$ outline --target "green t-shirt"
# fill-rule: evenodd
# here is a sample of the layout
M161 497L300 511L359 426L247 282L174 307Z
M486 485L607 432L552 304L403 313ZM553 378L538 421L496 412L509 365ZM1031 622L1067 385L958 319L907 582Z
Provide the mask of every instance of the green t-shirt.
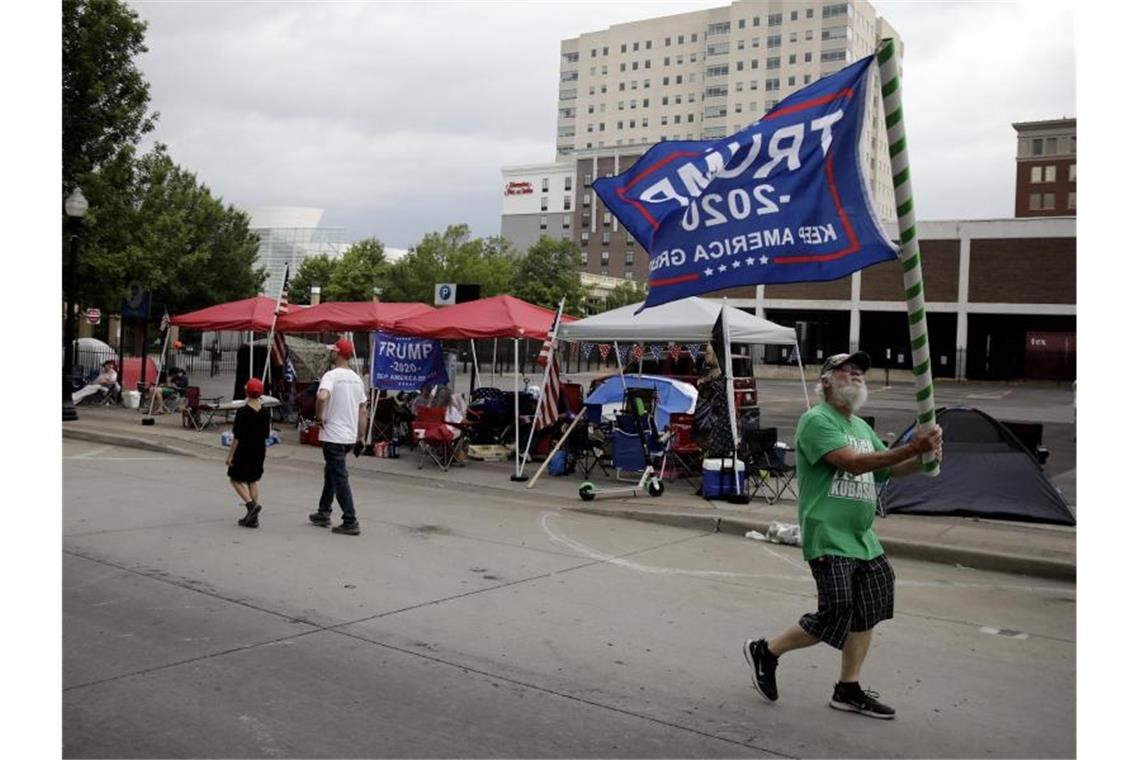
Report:
M805 559L809 561L825 554L871 560L884 552L872 528L877 497L876 482L887 481L889 470L855 476L837 469L823 458L827 453L849 446L859 453L869 453L887 449L866 422L855 415L848 419L829 403L823 401L802 415L796 429L796 472L799 495L799 518Z

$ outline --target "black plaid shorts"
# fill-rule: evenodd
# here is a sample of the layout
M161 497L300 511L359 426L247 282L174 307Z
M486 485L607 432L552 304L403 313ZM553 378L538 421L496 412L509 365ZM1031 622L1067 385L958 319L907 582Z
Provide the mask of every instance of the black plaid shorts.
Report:
M894 586L895 574L885 554L868 561L840 556L825 555L809 562L817 586L818 598L818 611L801 616L799 624L809 634L838 649L843 649L849 631L859 632L869 630L880 622L893 618Z

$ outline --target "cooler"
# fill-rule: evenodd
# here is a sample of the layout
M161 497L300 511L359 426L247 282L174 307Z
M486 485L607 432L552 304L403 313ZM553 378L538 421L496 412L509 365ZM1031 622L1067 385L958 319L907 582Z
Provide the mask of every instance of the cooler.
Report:
M744 461L735 459L735 469L732 465L733 459L703 459L702 476L702 495L707 499L722 499L735 491L730 470L734 469L740 488L739 493L747 493L747 478Z

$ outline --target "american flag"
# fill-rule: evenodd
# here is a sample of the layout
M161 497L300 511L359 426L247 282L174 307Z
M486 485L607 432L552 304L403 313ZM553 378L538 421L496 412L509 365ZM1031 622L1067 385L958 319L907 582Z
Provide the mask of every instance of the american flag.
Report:
M280 365L284 365L288 356L288 351L284 335L281 331L274 329L272 349L273 360ZM287 314L289 305L288 291L289 283L289 267L286 265L282 288L275 311L276 316ZM276 328L276 319L273 327Z
M161 320L160 327L160 331L165 332L169 328L170 324L170 320L168 312L164 306L164 312Z
M538 431L554 424L558 416L558 406L561 382L556 347L554 343L554 329L557 322L557 316L544 342L537 362L542 366L550 365L542 395L537 410L535 427Z

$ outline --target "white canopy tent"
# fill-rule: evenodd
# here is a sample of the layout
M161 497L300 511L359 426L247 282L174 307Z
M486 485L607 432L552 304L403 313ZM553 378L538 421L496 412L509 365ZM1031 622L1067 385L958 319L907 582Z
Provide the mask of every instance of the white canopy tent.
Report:
M723 305L721 300L693 296L646 309L636 314L642 303L633 304L568 323L560 324L557 339L593 342L665 341L686 342L707 342L711 340L713 330ZM733 343L783 345L798 346L794 328L781 326L734 307L726 307L727 330ZM800 369L807 402L806 384L801 363Z

